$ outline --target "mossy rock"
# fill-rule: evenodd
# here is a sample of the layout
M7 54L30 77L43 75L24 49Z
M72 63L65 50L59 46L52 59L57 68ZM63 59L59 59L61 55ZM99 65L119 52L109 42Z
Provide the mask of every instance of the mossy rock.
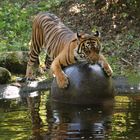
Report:
M28 52L24 51L15 51L13 52L1 52L0 55L0 66L7 68L10 72L18 74L25 74L26 70L27 63L28 57Z
M11 78L11 74L6 68L0 67L0 84L4 84L8 82L9 82L9 81Z

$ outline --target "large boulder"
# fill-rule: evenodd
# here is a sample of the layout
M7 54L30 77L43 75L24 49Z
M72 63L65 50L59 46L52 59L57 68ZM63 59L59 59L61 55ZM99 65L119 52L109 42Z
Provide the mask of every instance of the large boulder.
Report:
M1 52L0 55L0 66L3 67L7 68L10 72L18 74L25 74L27 64L28 56L28 52L26 51L14 51L12 52Z
M51 89L51 97L53 101L62 102L62 103L79 104L90 104L99 103L105 100L112 99L114 96L114 90L112 82L112 78L108 77L100 66L96 64L95 65L91 65L86 63L79 63L65 68L64 71L68 76L69 80L69 85L68 87L64 89L60 89L57 84L55 78L53 81Z
M9 81L11 78L11 74L6 68L0 67L0 84L4 84L8 82L9 82Z

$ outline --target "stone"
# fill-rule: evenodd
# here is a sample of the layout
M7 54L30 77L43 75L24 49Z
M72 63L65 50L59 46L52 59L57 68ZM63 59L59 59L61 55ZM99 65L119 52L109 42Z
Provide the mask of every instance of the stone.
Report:
M61 102L61 103L78 104L92 104L99 103L105 100L112 99L113 99L114 95L114 89L112 79L111 77L108 77L101 67L97 64L92 65L87 63L82 62L82 63L72 65L65 68L64 67L64 72L68 75L69 81L69 85L68 87L64 89L60 89L57 84L56 81L56 79L53 80L51 88L51 97L52 101Z
M0 66L5 68L9 70L10 72L18 74L24 74L26 73L26 69L28 57L28 52L26 51L13 51L9 52L0 52L0 57L1 55L0 60Z
M11 74L6 68L0 67L0 84L4 84L8 82L9 82L9 81L11 78Z

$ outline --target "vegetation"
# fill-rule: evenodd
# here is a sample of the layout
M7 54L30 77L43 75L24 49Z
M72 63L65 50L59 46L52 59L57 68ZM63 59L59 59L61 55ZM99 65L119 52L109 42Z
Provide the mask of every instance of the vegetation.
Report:
M139 73L138 68L139 70L140 64L139 60L140 52L140 37L139 33L140 29L140 22L139 24L140 16L139 10L140 4L140 0L119 0L109 1L95 0L97 1L89 0L67 0L69 1L61 0L47 0L49 1L43 0L5 0L0 2L0 51L28 50L28 43L30 39L31 31L31 25L34 15L41 11L49 11L54 13L61 18L64 23L74 31L82 31L91 32L96 30L100 31L102 35L103 45L103 53L107 56L116 75L125 75L128 68L129 69L133 69L133 72Z
M28 43L30 39L31 30L31 26L32 16L39 12L40 11L47 11L53 4L53 6L58 4L58 0L49 0L46 5L46 3L45 0L38 1L24 0L4 0L6 1L1 1L0 4L2 5L0 9L0 47L0 51L27 50L28 48Z

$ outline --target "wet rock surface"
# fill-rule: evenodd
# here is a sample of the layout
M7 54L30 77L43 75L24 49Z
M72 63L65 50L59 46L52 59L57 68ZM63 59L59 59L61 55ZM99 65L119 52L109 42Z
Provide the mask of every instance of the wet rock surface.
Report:
M96 64L95 65L91 65L86 63L80 63L68 67L64 69L64 71L67 75L69 78L69 85L68 87L64 89L60 89L57 84L55 78L53 81L51 89L51 94L52 100L65 103L76 104L93 104L97 102L101 102L101 101L106 99L113 98L114 96L114 88L112 82L112 78L108 77L100 66Z

